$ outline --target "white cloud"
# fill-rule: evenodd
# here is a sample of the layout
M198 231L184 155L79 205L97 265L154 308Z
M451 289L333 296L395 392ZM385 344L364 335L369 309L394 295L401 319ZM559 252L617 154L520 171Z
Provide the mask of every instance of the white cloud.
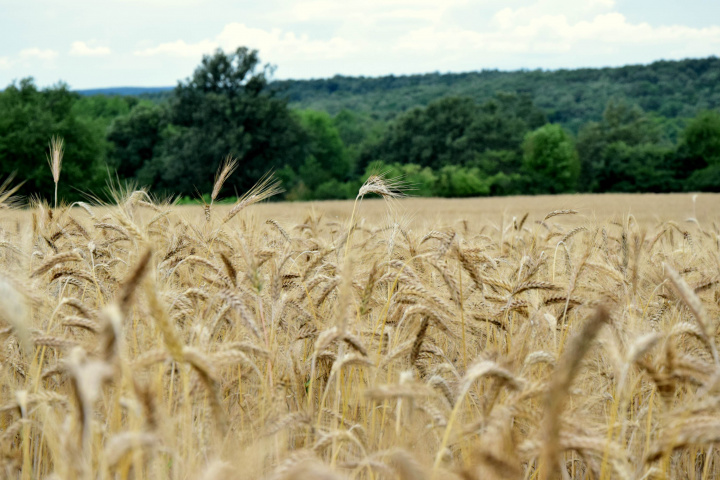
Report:
M196 43L187 43L181 39L134 52L140 56L152 56L161 55L198 58L204 54L209 54L219 47L227 51L232 51L241 46L247 46L259 50L263 59L270 59L274 62L307 59L334 59L346 56L357 50L358 46L342 38L334 37L328 40L311 39L308 35L300 35L279 29L265 30L257 28L252 28L240 23L230 23L213 39L205 39Z
M100 46L94 47L89 46L88 44L82 41L76 41L72 43L70 51L70 55L79 56L102 56L109 55L111 51L108 47L104 47Z
M307 35L297 35L292 32L284 32L279 29L266 30L248 27L240 23L232 23L225 26L223 30L216 38L219 44L226 50L233 50L240 46L250 46L258 49L264 58L270 58L274 61L311 59L335 59L344 57L357 51L358 45L339 37L333 37L327 40L312 39Z
M467 3L463 0L447 0L440 2L433 0L362 0L340 2L331 0L311 0L294 3L293 7L284 12L280 12L280 20L288 22L316 21L320 20L338 23L351 23L360 22L365 24L389 18L437 20L444 11L453 6Z
M56 51L49 49L42 50L38 48L28 48L20 51L19 55L23 58L36 58L44 60L51 60L57 57L59 55Z
M206 40L193 44L189 44L182 40L178 40L173 42L162 43L155 47L148 48L134 52L137 56L153 56L162 55L178 57L192 57L196 58L211 52L218 47L217 42Z
M586 20L599 14L613 12L614 0L587 0L583 1L569 0L538 0L534 2L528 2L522 7L513 9L508 7L498 10L493 17L495 24L501 28L506 28L515 25L529 22L540 17L551 16L562 16L568 19L569 22L576 22L582 20Z
M643 46L668 46L711 45L720 46L720 26L693 28L679 25L654 27L647 23L630 23L623 14L613 12L595 15L589 19L571 22L565 14L545 14L525 18L526 8L519 12L504 8L494 16L495 30L483 31L456 29L441 25L413 30L402 36L395 45L396 51L422 52L456 52L476 50L485 53L521 53L525 52L556 53L572 52L578 56L590 53L594 50L606 50L609 46L612 51Z
M9 57L0 57L0 69L9 69L12 65L12 63Z

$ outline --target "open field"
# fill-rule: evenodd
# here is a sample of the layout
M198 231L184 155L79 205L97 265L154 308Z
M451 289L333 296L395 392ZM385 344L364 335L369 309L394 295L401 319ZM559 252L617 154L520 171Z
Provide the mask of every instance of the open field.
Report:
M361 203L339 202L252 204L252 195L234 206L176 207L155 204L142 192L129 192L114 206L0 211L0 477L13 478L172 478L555 479L717 478L720 474L720 360L717 348L720 290L720 220L717 195L588 195L451 200L429 199L365 199Z
M459 199L423 198L404 198L396 201L398 214L408 220L413 227L425 230L440 227L458 227L462 221L486 224L500 224L504 215L506 220L519 219L527 212L530 220L539 220L551 211L569 209L578 210L578 215L566 218L563 224L618 220L631 214L640 223L652 228L667 220L682 222L691 217L695 217L701 222L719 220L720 194L697 194L693 203L694 194L579 194L575 195L553 195ZM323 202L268 203L257 205L254 210L258 216L291 222L314 209L329 218L340 220L349 219L352 209L352 201L321 201ZM387 207L382 199L363 199L362 214L367 219L380 222L387 221Z

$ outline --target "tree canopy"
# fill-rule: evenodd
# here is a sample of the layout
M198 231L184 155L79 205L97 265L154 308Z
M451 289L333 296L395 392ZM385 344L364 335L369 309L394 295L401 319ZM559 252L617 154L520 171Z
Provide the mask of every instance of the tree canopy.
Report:
M573 142L570 136L559 124L547 124L526 135L523 145L524 154L523 159L523 167L529 179L531 193L564 193L576 191L580 168L580 162Z
M96 135L91 124L78 117L72 107L80 97L68 89L67 85L61 84L45 89L38 89L31 77L12 84L0 93L0 179L15 174L24 182L19 194L50 197L53 191L53 181L46 159L51 137L56 136L65 139L64 165L58 192L59 199L69 201L81 198L80 191L99 193L104 183L104 168L102 138Z

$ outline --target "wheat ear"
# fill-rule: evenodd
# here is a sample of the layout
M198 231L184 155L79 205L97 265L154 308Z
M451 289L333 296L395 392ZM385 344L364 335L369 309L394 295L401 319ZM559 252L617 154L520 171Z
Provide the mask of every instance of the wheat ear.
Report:
M64 150L64 140L58 136L53 136L50 141L50 152L47 158L48 163L50 167L55 187L54 194L54 205L57 209L57 190L61 168Z

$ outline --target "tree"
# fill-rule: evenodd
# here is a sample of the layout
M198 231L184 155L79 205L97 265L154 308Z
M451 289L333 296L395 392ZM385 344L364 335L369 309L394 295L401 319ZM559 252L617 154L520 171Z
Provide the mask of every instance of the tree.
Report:
M523 159L523 168L531 182L531 189L533 193L562 193L574 191L577 187L577 182L580 169L580 162L572 140L568 134L561 126L554 124L547 124L528 134L523 143L524 154Z
M490 191L490 186L488 181L483 178L483 175L478 168L469 168L456 165L447 165L439 169L436 189L437 195L445 197L460 197L483 196L488 195Z
M314 190L321 184L330 180L344 181L350 178L353 166L337 129L333 124L330 116L324 112L306 110L298 113L299 122L303 130L306 156L304 164L299 168L300 175L307 187Z
M604 157L603 161L606 166L598 175L597 184L600 191L615 192L667 192L679 190L681 186L677 173L676 155L674 148L662 145L647 143L631 146L623 141L610 143L604 151Z
M468 129L473 123L478 108L472 99L460 97L447 97L431 103L425 108L416 108L400 116L389 128L375 151L366 160L381 159L388 163L411 163L436 169L451 163L464 163L474 156L470 145L468 145L466 135Z
M153 185L157 173L152 171L152 163L153 157L158 155L158 147L162 139L161 135L166 124L166 112L164 108L150 104L141 103L136 106L126 115L116 118L107 130L107 138L112 144L109 162L110 166L115 169L119 176L125 178L137 178L141 184Z
M69 91L67 85L61 84L39 91L31 78L25 78L17 84L13 83L0 93L0 179L14 173L25 183L20 191L21 195L36 195L50 199L54 190L52 176L46 160L50 138L56 136L63 138L65 146L64 159L58 190L59 199L70 201L82 198L81 192L99 193L105 172L102 160L103 153L100 133L85 120L78 118L73 111L73 106L80 98L78 94Z
M240 165L237 172L228 181L227 185L241 192L250 188L259 178L270 170L282 168L286 165L296 170L303 158L301 148L301 129L287 107L287 101L276 97L273 90L268 87L268 77L273 70L267 65L261 68L257 51L241 47L229 55L218 49L212 56L205 56L193 75L175 88L169 111L169 123L173 126L164 132L158 170L162 172L160 186L171 191L192 194L196 190L209 191L214 173L221 159L230 154L239 159Z
M581 166L578 188L582 191L604 191L612 186L607 183L607 178L612 177L613 173L607 161L608 157L607 150L613 143L621 142L628 146L633 147L645 144L658 144L662 140L657 122L653 122L639 106L629 104L624 101L613 100L608 103L601 122L590 122L583 127L578 135L577 145ZM599 185L601 177L605 178L603 185Z
M535 106L530 95L513 93L497 92L495 96L481 105L470 130L470 142L477 147L479 151L515 151L520 152L520 148L527 132L537 129L547 122L547 117L540 109Z
M535 107L528 95L498 93L490 100L478 106L472 98L449 96L430 103L427 107L414 109L400 116L392 123L379 143L371 149L363 153L361 166L378 159L391 163L412 163L437 170L447 165L463 165L481 168L488 165L481 162L484 157L495 151L515 152L515 155L502 154L493 157L503 159L503 166L508 174L520 168L521 144L525 133L546 123L544 114ZM498 171L484 171L489 175Z
M687 190L714 191L720 191L720 114L716 111L705 111L698 114L687 126L682 133L679 149L679 155L682 159L681 163L683 170L690 176L685 186Z
M694 118L687 126L683 132L681 141L690 157L700 158L709 165L720 164L720 113L716 111L703 111Z
M346 149L351 163L355 167L357 167L362 151L370 145L377 144L384 130L386 123L370 116L370 115L343 109L333 117L333 125L337 130Z

